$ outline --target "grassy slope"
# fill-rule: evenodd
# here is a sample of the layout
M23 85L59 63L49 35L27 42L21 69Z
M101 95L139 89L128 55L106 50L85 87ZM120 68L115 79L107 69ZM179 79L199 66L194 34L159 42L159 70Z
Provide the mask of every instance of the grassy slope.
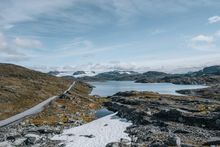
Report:
M27 109L52 96L61 94L62 92L66 90L73 81L52 76L39 72L28 69L20 66L9 64L0 64L0 116L0 120L4 119L10 116L14 115Z
M32 117L28 120L25 122L36 125L55 125L62 124L67 126L69 125L73 125L73 122L77 121L89 122L95 119L95 110L99 109L103 106L103 102L106 102L106 99L98 97L88 95L92 89L88 84L81 82L78 81L73 88L69 91L68 95L53 102L49 105L40 113Z

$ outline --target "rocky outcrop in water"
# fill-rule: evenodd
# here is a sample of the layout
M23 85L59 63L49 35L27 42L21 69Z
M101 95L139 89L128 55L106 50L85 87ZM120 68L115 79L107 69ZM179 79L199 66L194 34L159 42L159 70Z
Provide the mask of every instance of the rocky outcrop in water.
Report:
M202 99L194 97L184 96L162 95L157 93L149 92L141 92L131 91L129 92L120 92L113 96L109 97L112 101L105 103L107 108L113 111L117 111L119 116L127 119L132 121L135 124L129 127L128 127L126 131L132 139L130 146L191 146L214 145L219 144L220 130L220 102L218 101Z
M206 87L208 88L198 89L193 89L189 90L191 89L185 90L179 90L176 92L183 94L193 96L197 96L199 97L213 99L220 100L220 85L213 85L215 86Z

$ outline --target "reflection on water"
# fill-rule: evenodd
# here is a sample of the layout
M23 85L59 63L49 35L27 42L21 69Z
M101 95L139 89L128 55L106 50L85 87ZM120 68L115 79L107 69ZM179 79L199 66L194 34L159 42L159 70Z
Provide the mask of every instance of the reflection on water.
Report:
M133 90L142 91L149 91L158 92L162 94L168 94L181 95L175 92L176 90L187 89L191 89L204 88L208 86L198 85L177 85L170 83L136 83L132 81L107 81L105 82L90 82L91 85L95 86L95 87L92 92L91 95L110 96L118 92L129 91ZM103 108L96 111L96 118L100 118L113 113L113 112L105 108Z

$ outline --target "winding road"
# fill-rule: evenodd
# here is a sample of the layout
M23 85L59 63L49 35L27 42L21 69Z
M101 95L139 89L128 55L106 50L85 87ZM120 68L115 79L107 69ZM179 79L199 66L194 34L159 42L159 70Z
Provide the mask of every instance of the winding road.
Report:
M60 97L58 96L54 96L52 97L51 97L44 101L29 109L25 111L15 115L4 120L0 121L0 127L2 127L13 123L23 119L29 116L31 116L40 112L43 110L44 110L45 106L46 106L51 102L54 100L56 100L56 99ZM70 86L63 94L67 94L68 92L69 91L75 86L76 82L74 81Z

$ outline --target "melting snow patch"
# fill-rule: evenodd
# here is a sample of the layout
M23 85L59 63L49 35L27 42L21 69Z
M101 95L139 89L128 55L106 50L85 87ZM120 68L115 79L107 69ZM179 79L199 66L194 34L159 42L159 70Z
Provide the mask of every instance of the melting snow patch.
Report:
M103 147L107 144L111 142L119 142L122 138L130 140L130 139L126 133L124 132L128 126L132 125L133 124L129 122L116 116L116 113L109 115L93 121L84 125L65 130L64 131L61 135L57 135L52 138L52 140L63 140L67 147ZM75 134L73 135L68 135L70 134Z

